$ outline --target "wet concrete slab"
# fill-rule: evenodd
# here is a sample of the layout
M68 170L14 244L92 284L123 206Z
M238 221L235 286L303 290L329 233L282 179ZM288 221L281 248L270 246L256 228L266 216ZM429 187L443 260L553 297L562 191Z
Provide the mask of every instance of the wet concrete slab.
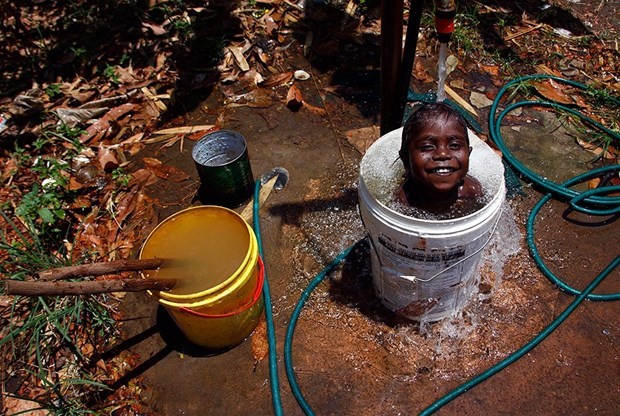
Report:
M498 234L480 267L481 285L460 317L422 326L400 318L384 307L373 293L368 244L364 242L312 293L297 323L293 346L294 373L305 398L316 414L335 415L414 415L457 386L489 368L532 339L575 298L555 288L535 265L525 245L525 223L529 211L542 194L526 186L521 194L507 202ZM293 113L282 101L265 108L242 106L227 109L222 127L238 131L246 137L255 178L279 165L290 171L290 181L282 191L272 194L261 211L261 228L276 331L279 376L284 415L304 414L291 392L284 369L283 354L285 332L296 303L309 282L343 250L364 237L365 231L359 216L356 185L361 154L342 138L345 131L374 124L349 102L330 107L329 117L303 108ZM585 302L546 340L518 362L444 406L437 415L616 414L620 406L620 302ZM128 294L125 298L124 344L140 356L141 366L131 374L145 385L144 396L157 415L222 415L273 414L268 360L255 361L251 338L226 352L207 352L187 345L162 308L145 294ZM543 208L536 225L536 238L541 254L551 269L577 288L584 288L617 253L620 246L620 226L616 218L593 218L566 212L566 204L554 201ZM160 219L192 203L192 194L199 184L188 146L181 153L177 147L158 154L193 176L191 185L161 185L153 192L170 203L160 211ZM620 270L614 271L601 286L600 292L620 292ZM197 111L188 117L188 124L214 123L214 116ZM319 106L316 88L305 83L304 95ZM568 162L562 160L557 169L563 170ZM550 159L554 149L544 149Z

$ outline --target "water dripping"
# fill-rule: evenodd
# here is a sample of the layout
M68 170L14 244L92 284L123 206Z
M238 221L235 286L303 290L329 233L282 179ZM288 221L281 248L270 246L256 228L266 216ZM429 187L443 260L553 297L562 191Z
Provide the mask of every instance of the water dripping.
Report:
M446 99L445 87L445 83L447 76L447 69L446 65L447 53L447 43L441 42L440 45L438 61L438 80L437 101L440 102Z

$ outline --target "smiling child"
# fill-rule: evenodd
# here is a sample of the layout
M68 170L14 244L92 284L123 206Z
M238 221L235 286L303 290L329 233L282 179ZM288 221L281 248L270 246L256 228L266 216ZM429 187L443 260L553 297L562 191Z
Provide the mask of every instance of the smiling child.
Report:
M468 175L470 153L472 149L469 144L467 124L458 112L445 103L436 102L424 104L411 115L403 127L402 142L399 155L405 167L405 181L396 193L396 199L403 204L426 211L432 214L443 214L447 212L459 212L466 216L483 194L481 185L476 179Z

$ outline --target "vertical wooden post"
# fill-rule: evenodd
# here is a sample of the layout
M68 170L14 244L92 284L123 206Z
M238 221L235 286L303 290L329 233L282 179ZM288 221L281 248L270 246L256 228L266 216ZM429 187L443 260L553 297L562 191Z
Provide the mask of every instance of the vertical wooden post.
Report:
M400 126L401 121L398 117L397 110L399 108L398 97L401 95L397 93L402 51L403 19L403 4L404 0L381 0L381 69L380 102L381 119L380 134L383 135L392 130Z

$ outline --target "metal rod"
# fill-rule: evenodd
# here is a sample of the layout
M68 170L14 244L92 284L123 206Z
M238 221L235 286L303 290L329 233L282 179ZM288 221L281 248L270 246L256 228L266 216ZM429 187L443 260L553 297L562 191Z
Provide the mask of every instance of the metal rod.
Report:
M399 105L395 111L395 120L398 120L398 127L404 123L403 116L413 67L417 48L417 44L424 4L424 0L411 0L410 3L409 17L402 62L400 66L401 70L399 74L397 91L398 91L397 101Z

